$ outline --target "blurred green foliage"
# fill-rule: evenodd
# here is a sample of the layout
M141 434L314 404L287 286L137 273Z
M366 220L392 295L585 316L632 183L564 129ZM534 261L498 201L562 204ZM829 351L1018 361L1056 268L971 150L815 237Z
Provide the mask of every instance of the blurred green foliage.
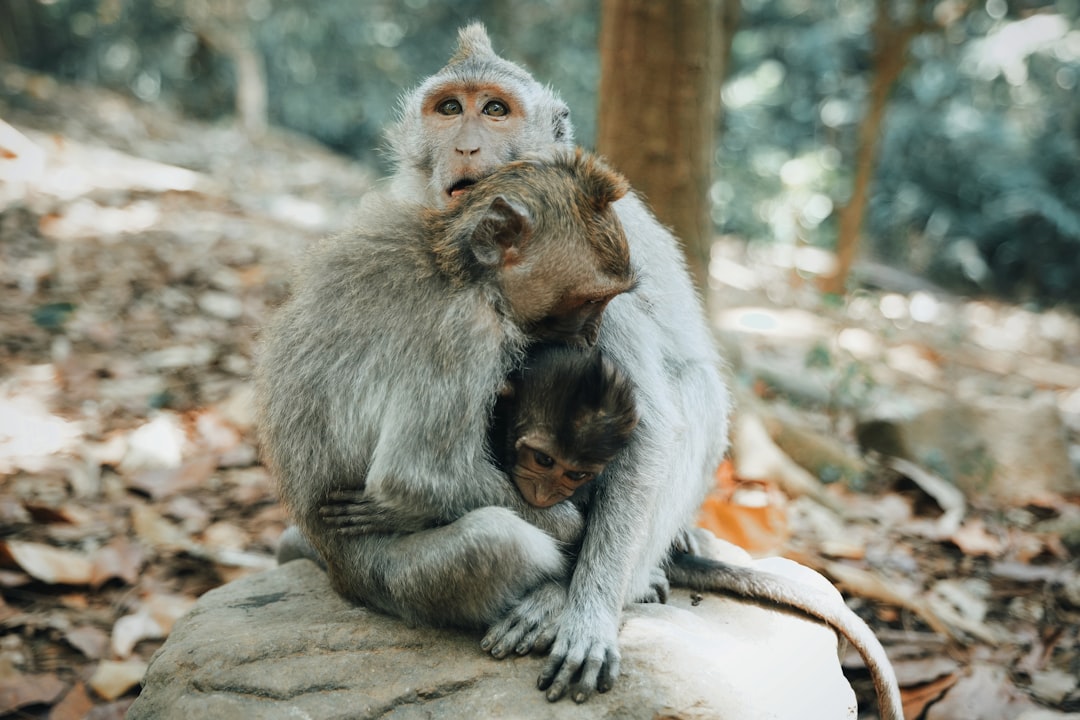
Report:
M1080 0L939 0L931 5L942 27L917 38L886 115L863 252L963 292L988 293L1044 304L1080 302ZM486 22L497 49L558 89L571 106L579 143L592 144L595 125L599 4L596 0L501 1L491 0L323 0L317 4L275 0L232 0L232 17L210 0L6 0L0 7L0 56L68 78L118 88L204 118L223 117L232 111L235 81L230 61L208 40L201 22L220 14L223 27L247 35L266 63L270 122L310 134L337 150L377 163L382 128L394 117L397 96L446 62L458 27L474 18ZM711 196L717 230L760 242L829 246L834 243L836 210L849 197L855 138L867 99L875 4L867 0L743 0L740 25L733 44Z

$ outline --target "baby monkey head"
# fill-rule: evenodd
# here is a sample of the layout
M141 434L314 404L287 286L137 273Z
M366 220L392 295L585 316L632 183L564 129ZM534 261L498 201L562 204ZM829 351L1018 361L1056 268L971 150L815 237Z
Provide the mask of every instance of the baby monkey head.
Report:
M596 349L582 350L560 346L545 346L532 352L524 368L507 382L512 410L508 424L512 442L508 472L526 501L537 507L549 507L570 497L580 488L596 478L610 461L627 445L638 420L632 382Z
M434 254L441 270L459 282L485 284L493 289L498 309L532 339L588 347L596 343L604 310L614 297L633 288L635 279L626 237L612 205L629 190L625 180L594 156L580 151L560 151L541 159L523 160L508 164L483 179L442 208L430 211Z

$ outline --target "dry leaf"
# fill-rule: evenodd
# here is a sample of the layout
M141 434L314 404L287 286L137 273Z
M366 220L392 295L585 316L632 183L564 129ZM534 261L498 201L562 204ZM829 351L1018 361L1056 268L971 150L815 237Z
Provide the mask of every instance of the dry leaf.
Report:
M76 682L60 702L52 707L47 720L84 720L94 705L88 693L85 686L82 682Z
M964 523L961 527L952 534L949 539L959 547L966 555L977 556L983 555L993 557L999 557L1006 549L1005 541L988 532L983 521L977 518Z
M742 547L752 553L759 554L774 552L783 546L789 535L786 513L778 493L771 493L763 489L755 495L764 502L746 503L747 489L739 488L731 492L716 490L706 498L698 514L698 526L709 530L719 537Z
M130 657L136 644L140 641L146 639L160 639L166 636L165 630L158 623L147 611L141 610L135 614L122 617L114 624L112 635L112 651L115 656L126 659Z
M203 455L174 468L154 468L137 472L127 482L128 487L144 492L154 500L160 500L186 491L203 487L217 468L217 457L213 455Z
M162 629L166 635L170 633L175 621L184 616L195 604L195 598L189 596L170 594L154 594L147 598L142 609L150 615Z
M242 551L250 542L250 538L247 533L235 525L227 522L217 522L208 527L203 534L203 543L210 549Z
M1008 669L978 665L972 667L969 675L961 678L947 691L942 699L928 708L925 720L955 720L959 718L977 718L981 720L1014 720L1023 710L1034 707L1034 703L1021 695L1008 680Z
M65 641L89 659L97 660L104 656L109 644L109 635L100 629L92 626L81 626L68 631L64 636Z
M129 585L134 585L137 581L145 559L145 550L141 545L130 542L125 536L118 536L97 551L92 558L93 566L91 585L96 589L110 579L119 578Z
M37 543L24 542L9 540L3 544L3 550L21 569L40 581L52 584L89 584L93 574L93 565L84 555L75 552Z
M165 547L179 549L187 549L193 544L182 530L162 517L153 509L146 505L136 505L132 510L132 526L138 538L152 547Z
M90 686L102 699L113 700L119 697L140 683L146 672L147 664L141 661L126 661L122 662L108 661L101 661L89 681Z
M930 682L913 687L902 687L901 694L904 714L905 718L917 718L921 717L927 706L936 701L950 688L958 681L958 675L954 673L949 673Z
M0 679L0 717L23 707L39 704L50 704L61 694L67 685L54 675L24 675L15 673Z
M732 453L735 473L740 479L775 483L790 496L795 497L806 495L829 508L840 512L841 508L825 491L818 479L805 469L798 465L778 447L769 435L760 417L749 411L739 411L735 416L732 431Z
M895 457L886 457L883 462L886 466L906 477L918 486L925 493L936 501L943 511L943 515L935 521L922 529L923 534L933 539L947 537L958 529L966 511L966 501L960 490L950 483L910 461ZM911 523L913 527L917 524Z
M241 443L242 439L236 428L224 417L213 408L208 408L198 411L195 415L194 422L197 439L201 445L216 453L221 453L231 450Z

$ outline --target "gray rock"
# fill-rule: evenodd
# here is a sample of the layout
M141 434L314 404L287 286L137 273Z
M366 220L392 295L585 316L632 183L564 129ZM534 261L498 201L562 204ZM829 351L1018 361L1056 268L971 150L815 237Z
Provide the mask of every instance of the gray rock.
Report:
M857 429L860 445L864 448L907 459L940 474L955 483L969 497L984 494L997 499L1017 502L1051 493L1074 493L1080 490L1080 482L1073 469L1069 455L1066 429L1053 397L1047 394L1038 394L1028 399L998 396L952 397L943 395L932 398L917 396L875 408L873 415L862 420Z
M414 718L631 719L855 719L855 696L840 669L836 635L826 627L795 616L711 595L692 608L689 591L677 588L669 605L638 605L627 610L621 634L622 674L614 689L579 706L566 699L551 705L534 686L544 658L534 656L496 661L479 650L480 633L409 627L397 620L348 603L333 592L324 573L310 561L301 560L232 582L205 594L152 659L141 694L130 709L128 720L192 720L196 718L263 720L294 718ZM804 579L825 580L796 564L772 559L769 570L784 572L787 566Z

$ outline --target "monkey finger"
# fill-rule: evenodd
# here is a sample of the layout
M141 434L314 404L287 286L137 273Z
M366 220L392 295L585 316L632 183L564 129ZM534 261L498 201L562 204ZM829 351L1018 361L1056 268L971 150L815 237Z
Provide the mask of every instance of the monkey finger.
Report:
M557 628L553 625L546 625L538 627L537 635L532 644L532 649L537 652L542 653L550 650L555 640L557 632Z
M611 647L606 653L606 661L602 666L596 686L599 693L607 693L613 686L615 681L618 677L620 671L621 657L617 647Z
M571 648L565 651L560 646L565 644L560 640L556 644L547 663L538 679L538 688L546 691L546 697L548 701L555 702L565 695L566 691L580 670L584 660L584 652L579 648Z
M684 528L677 533L673 541L672 546L675 551L684 554L697 555L701 555L701 550L696 533L692 529Z
M327 496L327 501L335 503L363 503L370 502L370 498L366 497L366 491L363 489L338 489L330 492Z
M490 629L481 642L481 649L497 659L505 658L511 649L517 645L521 636L526 632L528 628L523 628L519 618L516 613L512 613Z
M379 511L376 505L368 504L335 504L333 505L324 505L319 508L319 513L322 518L326 519L355 517L360 518L367 516L377 516Z
M574 689L572 696L575 703L584 703L597 688L598 678L605 663L605 653L594 648L587 658L581 672L581 676Z
M651 583L651 588L656 598L655 602L666 604L670 593L670 585L666 575L661 573L653 577Z
M527 632L517 645L514 651L519 655L526 655L535 650L541 652L547 650L550 646L552 640L548 640L546 645L541 645L538 641L544 633L544 629L540 626L536 626Z

